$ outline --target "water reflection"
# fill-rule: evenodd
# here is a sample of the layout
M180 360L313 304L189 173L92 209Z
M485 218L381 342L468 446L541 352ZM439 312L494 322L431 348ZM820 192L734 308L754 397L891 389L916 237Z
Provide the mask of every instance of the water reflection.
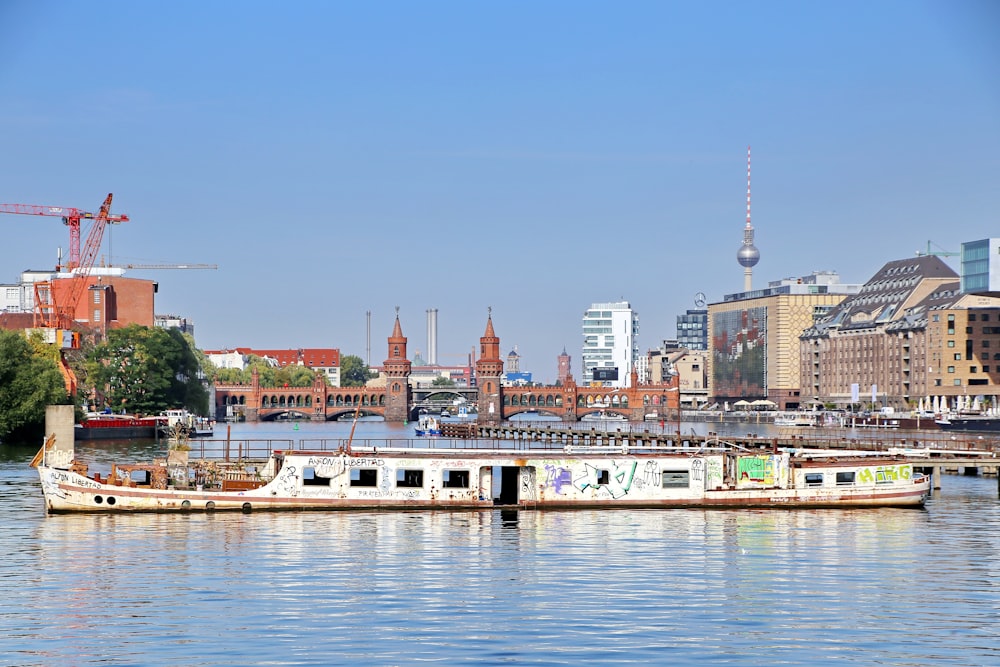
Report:
M35 471L25 467L35 448L0 458L0 540L6 576L0 578L0 649L7 664L81 665L114 664L173 665L493 663L750 664L835 665L1000 664L995 638L1000 631L1000 511L995 480L947 476L944 490L922 510L634 510L398 512L348 512L158 515L44 515ZM134 450L88 443L80 451L98 463L157 455L155 443L139 443Z

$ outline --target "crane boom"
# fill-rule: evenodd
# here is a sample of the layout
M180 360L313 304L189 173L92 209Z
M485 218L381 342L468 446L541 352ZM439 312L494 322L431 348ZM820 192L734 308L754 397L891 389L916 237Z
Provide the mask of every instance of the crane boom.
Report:
M81 261L80 238L80 228L81 220L96 219L101 213L96 214L73 207L63 207L22 204L6 204L0 203L0 213L32 215L60 217L69 228L70 236L68 269L79 267ZM107 214L105 223L118 224L129 221L129 217L125 215L113 215Z
M213 270L219 267L215 264L184 263L186 264L128 264L122 265L122 269L133 269L137 270L146 269L154 270L167 269L209 269Z

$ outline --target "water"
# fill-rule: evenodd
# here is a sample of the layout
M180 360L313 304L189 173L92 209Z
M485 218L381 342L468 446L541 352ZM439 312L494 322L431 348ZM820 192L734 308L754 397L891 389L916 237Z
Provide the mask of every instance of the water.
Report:
M345 513L44 516L35 470L26 467L35 447L0 449L0 548L4 554L0 587L0 665L412 665L416 664L613 665L665 664L904 665L1000 665L1000 509L996 479L950 476L924 510L708 511L700 510ZM283 438L346 437L350 424L314 424L234 425L232 437ZM150 457L159 445L81 443L79 455L100 467L114 460ZM409 428L359 421L356 437L405 436Z

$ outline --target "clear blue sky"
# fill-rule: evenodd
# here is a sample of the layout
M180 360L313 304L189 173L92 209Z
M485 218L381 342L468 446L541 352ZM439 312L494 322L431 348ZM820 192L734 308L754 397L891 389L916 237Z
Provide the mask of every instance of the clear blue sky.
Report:
M439 359L450 364L479 344L489 305L505 353L517 344L523 367L544 382L555 380L557 356L565 346L580 374L581 316L591 302L627 299L640 314L643 350L675 335L675 321L701 290L712 302L742 289L742 270L735 260L745 220L745 147L753 146L753 219L760 256L754 284L832 269L846 282L863 282L886 261L909 256L932 240L940 248L957 251L961 242L1000 234L1000 2L982 1L900 2L161 2L0 0L0 202L71 206L96 210L108 191L132 221L106 234L103 254L116 263L217 263L219 271L132 272L160 283L156 310L191 317L199 347L333 347L365 357L365 311L372 311L372 363L382 363L396 305L412 350L426 350L425 309L439 308ZM0 282L13 283L24 268L49 269L69 236L57 219L1 215Z

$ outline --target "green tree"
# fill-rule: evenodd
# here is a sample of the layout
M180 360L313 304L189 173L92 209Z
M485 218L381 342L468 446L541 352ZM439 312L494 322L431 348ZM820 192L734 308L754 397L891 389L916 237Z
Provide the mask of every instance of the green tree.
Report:
M355 355L346 355L341 357L340 362L340 369L341 386L346 387L353 387L364 386L368 380L375 377L361 358Z
M275 378L276 386L282 387L287 385L289 387L308 387L312 385L315 377L315 371L304 366L295 365L291 365L276 369Z
M455 383L452 379L441 376L435 378L432 382L432 386L450 387L454 387Z
M109 330L106 340L93 350L87 364L88 375L104 404L115 410L148 414L156 414L166 409L182 407L199 414L206 414L208 410L207 392L201 380L201 370L198 359L191 345L177 329L150 328L131 324L126 328Z
M58 351L37 341L29 341L21 332L0 330L0 438L30 442L33 438L42 436L44 429L45 406L55 404L68 404L69 400L57 360Z

